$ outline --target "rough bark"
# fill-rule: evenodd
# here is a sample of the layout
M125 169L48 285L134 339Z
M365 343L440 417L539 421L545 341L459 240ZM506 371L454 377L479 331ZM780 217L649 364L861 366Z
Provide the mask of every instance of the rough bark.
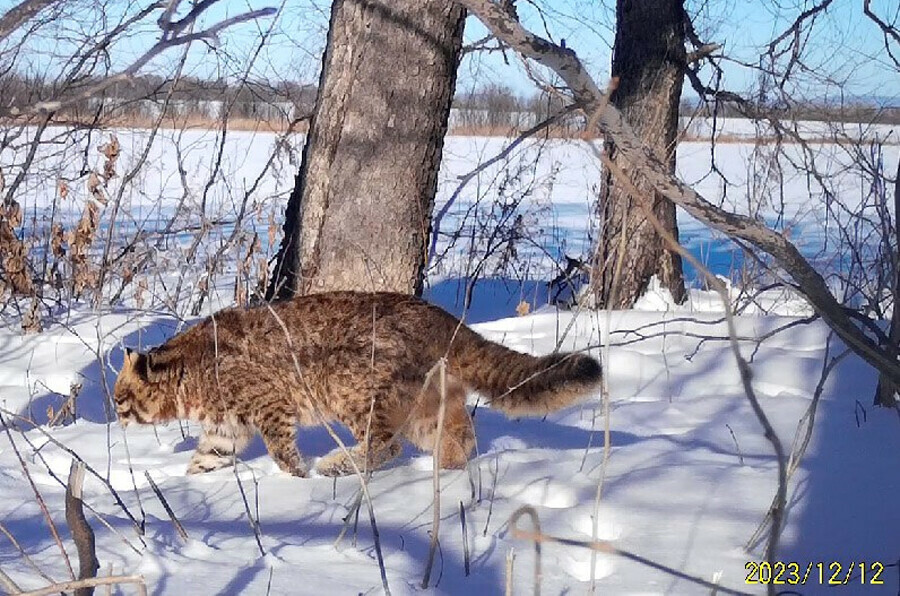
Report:
M617 85L610 97L611 103L619 109L642 143L674 174L678 113L686 54L684 46L684 15L683 0L618 0L616 33L612 65L612 76L617 78ZM597 306L629 309L645 290L652 276L657 274L663 286L669 289L678 304L686 298L680 255L669 249L633 202L650 198L654 215L678 239L675 205L658 193L617 149L615 140L608 136L605 149L611 159L628 174L633 184L644 196L633 197L617 183L608 171L604 175L598 210L600 233L592 267L592 286Z
M898 349L900 349L900 162L898 164L894 187L894 226L895 238L893 294L893 308L888 338L887 350L896 358ZM874 405L886 407L895 407L899 404L897 397L899 385L893 382L883 374L880 374L875 394Z
M421 291L438 170L461 47L464 9L450 0L334 0L317 100L296 184L287 207L284 234L267 298L281 298L297 294L341 289L384 290L412 293Z

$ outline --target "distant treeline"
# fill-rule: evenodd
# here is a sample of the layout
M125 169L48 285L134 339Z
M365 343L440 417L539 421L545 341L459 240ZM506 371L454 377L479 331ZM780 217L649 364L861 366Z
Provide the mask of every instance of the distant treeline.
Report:
M222 80L208 80L184 76L174 81L152 75L144 75L117 82L97 92L92 92L101 79L87 77L73 81L46 80L42 78L7 74L0 77L0 110L8 113L11 107L30 106L40 102L61 101L66 105L58 114L59 119L76 119L80 121L97 118L112 118L116 120L157 117L164 108L167 115L174 116L218 119L226 113L230 119L289 120L311 113L316 98L316 86L290 82L276 82L246 80L240 83Z
M879 124L900 124L900 98L892 105L878 105L874 102L851 102L840 104L832 102L801 102L788 105L782 104L753 104L743 107L723 102L717 105L701 104L694 100L683 100L680 105L679 112L681 116L689 116L731 118L745 118L755 115L785 120Z
M88 77L65 81L7 73L0 76L0 112L9 113L10 108L28 106L47 101L62 101L67 105L55 115L57 119L84 122L107 119L126 125L130 119L137 123L158 117L165 108L165 115L176 119L217 120L227 115L229 119L263 121L279 127L311 113L315 102L316 87L308 84L246 80L241 82L183 77L174 82L158 76L144 75L115 83L96 93L89 92L100 80ZM486 131L524 130L560 112L567 100L559 95L543 94L521 95L502 85L488 85L474 91L458 91L453 101L450 123L451 130ZM900 101L888 106L865 103L804 102L791 105L748 104L741 107L723 102L715 106L685 99L680 106L680 116L738 118L753 114L807 121L900 124ZM577 133L585 130L585 116L576 112L561 119L553 128L560 133Z

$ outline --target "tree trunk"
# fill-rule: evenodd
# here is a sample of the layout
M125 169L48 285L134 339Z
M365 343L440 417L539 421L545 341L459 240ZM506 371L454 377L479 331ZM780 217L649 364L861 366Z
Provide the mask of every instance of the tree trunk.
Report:
M421 290L437 176L461 47L464 9L450 0L334 0L318 94L299 174L287 207L284 233L267 299L339 289L382 290L419 294Z
M611 74L618 79L618 84L611 96L611 102L620 109L643 143L674 172L678 114L686 53L684 47L684 17L683 0L617 0L617 25ZM600 233L592 267L592 286L597 307L630 308L646 289L652 276L657 275L664 287L669 289L678 304L686 298L680 255L664 247L662 240L634 205L636 200L651 200L656 217L678 238L675 205L653 191L651 185L620 156L614 143L608 140L605 149L610 158L626 172L643 197L632 197L605 172L598 209Z
M895 358L900 347L900 163L898 163L894 189L894 232L896 236L894 244L894 258L893 301L892 313L887 346L884 349ZM898 385L894 383L884 374L879 374L879 379L875 394L874 405L886 407L898 407Z

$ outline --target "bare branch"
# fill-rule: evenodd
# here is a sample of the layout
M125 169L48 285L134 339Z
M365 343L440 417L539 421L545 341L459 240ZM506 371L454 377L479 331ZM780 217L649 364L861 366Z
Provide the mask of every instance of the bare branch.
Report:
M707 225L728 235L742 240L773 257L777 264L793 277L800 291L815 310L851 349L895 382L900 383L900 365L855 325L832 295L824 279L784 236L749 217L728 212L705 199L690 187L670 174L665 164L644 146L616 108L608 103L598 114L599 127L614 140L619 151L648 181L658 193L685 209L688 213ZM586 106L586 111L591 114L604 98L604 94L571 49L563 48L527 31L497 5L487 0L458 0L480 19L498 38L526 56L555 71L571 89L576 100Z
M143 596L146 596L146 587L143 576L138 575L124 576L97 577L88 579L63 582L58 583L36 590L23 593L21 596L47 596L58 593L72 591L82 588L92 588L98 586L109 586L121 584L134 584L138 586L139 593Z
M167 31L153 46L126 68L118 73L105 78L82 89L78 93L64 99L40 102L24 107L15 106L0 112L0 116L28 116L53 112L91 97L120 82L127 80L136 74L152 60L170 48L190 44L201 39L214 40L221 31L240 23L273 15L277 10L269 7L250 11L228 18L200 31L177 36L170 36ZM194 22L200 14L193 9L185 19L191 19L186 25ZM198 5L207 8L217 0L206 0ZM179 26L175 28L180 31L183 27Z
M26 0L7 11L0 19L0 41L6 39L10 34L45 8L59 1L60 0Z
M896 56L891 46L891 40L900 47L900 33L896 27L888 24L884 21L876 14L871 9L871 0L864 0L863 7L864 14L880 28L884 37L884 46L886 51L891 58L895 66L900 70L900 57Z

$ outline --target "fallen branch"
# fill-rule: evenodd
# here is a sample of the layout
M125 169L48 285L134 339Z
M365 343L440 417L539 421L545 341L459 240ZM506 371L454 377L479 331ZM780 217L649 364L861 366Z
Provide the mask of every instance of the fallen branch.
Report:
M128 576L120 576L98 577L87 579L62 582L50 585L40 589L23 593L19 596L46 596L63 592L75 591L84 588L92 588L98 586L109 586L121 584L133 584L137 585L140 596L147 596L147 591L143 576L137 575L132 575Z
M85 471L84 464L73 459L71 465L65 497L65 516L69 530L76 545L79 561L79 580L95 578L99 567L99 562L96 555L95 536L84 515L82 500L82 493ZM92 596L94 589L93 585L79 587L75 589L75 596Z

